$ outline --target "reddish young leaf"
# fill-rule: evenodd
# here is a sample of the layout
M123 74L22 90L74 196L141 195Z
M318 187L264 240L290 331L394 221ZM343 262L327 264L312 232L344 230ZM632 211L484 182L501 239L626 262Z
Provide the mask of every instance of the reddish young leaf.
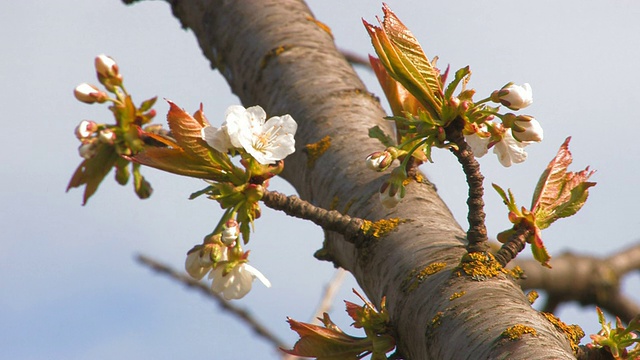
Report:
M170 108L167 115L167 119L172 135L183 150L193 157L201 159L202 161L212 163L210 156L210 151L206 143L202 138L201 132L202 128L209 125L203 115L202 108L196 113L197 119L193 117L182 109L172 102L168 101Z
M597 183L587 181L594 171L590 171L588 167L579 172L568 172L567 169L572 161L572 156L568 148L570 139L569 136L561 146L555 158L551 161L542 175L535 189L532 201L531 212L535 214L536 220L536 225L541 229L546 228L557 219L574 215L584 204L588 196L588 189Z
M406 113L413 114L418 114L418 109L424 110L424 108L417 99L398 82L392 78L384 67L379 59L372 56L369 56L370 63L373 69L389 103L394 116L406 116Z
M298 333L300 338L291 350L280 349L283 351L292 355L307 357L313 357L319 360L337 360L360 359L359 355L368 350L370 346L370 342L365 338L359 338L348 335L344 333L331 321L325 312L323 321L326 327L305 323L299 322L289 318L286 320L289 322L291 329Z

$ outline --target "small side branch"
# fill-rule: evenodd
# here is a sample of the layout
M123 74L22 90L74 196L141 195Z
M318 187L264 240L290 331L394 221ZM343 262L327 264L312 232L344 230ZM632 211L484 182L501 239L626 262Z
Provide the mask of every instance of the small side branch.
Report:
M257 321L249 312L234 305L217 294L211 291L207 285L175 270L170 267L144 255L139 255L135 258L138 262L161 274L166 275L175 280L191 288L198 290L207 297L213 300L224 310L237 317L242 322L246 324L258 335L266 340L277 348L288 348L288 346L264 326Z
M488 250L488 243L487 230L485 224L484 199L483 201L484 190L483 185L484 177L480 171L480 166L475 158L471 149L464 139L461 131L457 129L447 130L449 140L456 144L458 149L451 148L451 150L461 164L466 177L469 188L467 203L469 210L467 218L469 223L469 228L467 233L468 244L466 249L470 252L484 252Z
M495 256L496 260L504 267L512 260L525 248L526 244L526 239L533 234L530 229L521 227L517 229L515 233L510 237L506 243L504 243Z
M334 210L329 211L316 206L295 196L287 196L281 193L270 191L265 191L262 201L268 207L285 212L287 215L311 221L326 230L333 231L344 235L345 239L349 242L353 243L356 236L362 232L363 220L344 215Z

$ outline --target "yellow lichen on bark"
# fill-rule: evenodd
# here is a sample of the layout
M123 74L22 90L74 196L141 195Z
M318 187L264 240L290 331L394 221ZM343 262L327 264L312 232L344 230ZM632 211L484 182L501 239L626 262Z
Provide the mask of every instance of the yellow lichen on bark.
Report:
M504 330L501 335L502 337L507 338L512 341L520 339L525 334L530 334L533 336L537 336L537 332L534 328L521 324L517 324Z
M317 159L321 156L328 150L331 145L331 139L329 135L327 135L319 141L315 143L307 144L306 143L305 148L307 155L307 165L309 168L313 168Z
M462 292L456 292L454 293L449 297L449 301L452 301L463 296L467 292L463 291L460 291Z
M291 45L283 45L275 48L269 51L263 58L261 62L260 67L262 69L264 69L271 60L272 59L278 56L287 50L291 49Z
M361 229L366 236L370 236L374 238L380 238L386 235L397 228L398 225L405 221L398 218L392 218L388 219L382 219L375 222L364 220Z
M331 203L329 208L330 210L334 210L336 209L339 202L339 200L338 196L334 196Z
M309 15L307 15L306 18L306 20L313 22L321 29L327 33L333 38L333 35L331 30L329 26L318 20Z
M440 311L439 313L438 311L431 321L431 327L434 328L435 328L441 324L441 321L444 314L444 312Z
M454 274L461 277L464 273L469 276L474 280L481 281L503 274L508 274L508 271L503 268L495 259L493 255L489 253L481 253L477 252L475 253L468 253L463 256L459 265L454 270Z
M403 282L401 286L406 292L412 292L429 276L439 272L446 267L446 262L435 262L428 265L424 268L419 270L417 269L412 270L407 277Z
M508 275L515 279L516 280L523 278L524 274L524 270L519 266L515 266L513 269L509 270L508 271Z
M560 320L559 318L550 313L544 312L540 313L559 330L562 331L570 342L571 347L575 354L578 352L580 340L585 336L585 334L581 327L577 325L568 325Z
M533 305L535 301L539 296L538 292L536 290L532 290L526 294L528 302Z

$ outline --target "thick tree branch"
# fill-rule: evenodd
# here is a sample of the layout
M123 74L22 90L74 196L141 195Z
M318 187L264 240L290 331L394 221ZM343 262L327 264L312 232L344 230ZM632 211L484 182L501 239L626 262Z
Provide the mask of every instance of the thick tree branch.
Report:
M327 230L323 251L335 264L350 271L374 304L385 297L398 342L398 350L405 358L416 359L505 358L516 359L546 358L565 359L574 358L566 337L532 308L518 286L506 276L486 277L486 281L475 281L469 276L456 276L451 272L465 253L465 234L431 186L413 182L407 186L407 193L402 203L391 211L379 206L377 191L387 175L374 173L365 168L363 158L378 149L379 144L366 136L370 127L377 125L391 133L380 104L365 88L349 64L335 47L330 35L316 23L305 4L297 0L172 0L172 9L183 25L193 30L204 53L213 67L217 67L245 106L259 104L270 114L291 114L300 126L296 135L297 152L289 158L282 176L293 184L301 198L321 208L334 208L353 217L375 220L392 217L409 220L383 238L351 244L340 234ZM302 150L306 144L315 143L328 136L332 146L310 166ZM504 340L501 333L517 323L536 328L537 336L527 336L519 341Z

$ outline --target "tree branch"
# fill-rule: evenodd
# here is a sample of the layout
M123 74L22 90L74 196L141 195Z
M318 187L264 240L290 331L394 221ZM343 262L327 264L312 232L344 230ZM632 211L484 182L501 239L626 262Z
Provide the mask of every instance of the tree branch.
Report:
M564 302L575 301L583 305L596 305L627 322L640 313L640 306L622 293L620 286L621 279L630 272L640 270L640 243L631 248L623 250L604 259L596 257L566 253L552 259L553 270L542 267L536 260L516 260L515 264L521 267L527 278L519 281L523 289L540 289L545 291L550 299L557 304Z
M451 152L455 155L462 167L469 186L467 204L469 209L467 218L469 223L469 228L467 232L467 237L468 243L467 248L469 252L485 252L489 249L487 231L485 224L484 199L483 201L484 189L483 185L484 177L480 171L480 166L474 156L470 147L464 139L461 130L455 121L452 125L447 128L447 138L456 145L457 149L451 147Z
M349 64L336 48L330 35L315 23L307 6L299 0L172 0L172 10L183 26L192 29L204 54L220 71L245 106L260 104L268 114L291 114L298 123L296 138L297 152L288 158L282 176L294 186L301 198L320 208L335 208L352 217L375 220L393 217L409 220L385 237L354 244L346 241L344 236L328 230L322 250L337 265L350 271L373 303L378 303L385 295L400 354L406 358L498 358L523 359L538 358L571 359L573 355L566 337L545 318L533 309L518 286L506 276L498 275L479 282L468 276L456 276L451 272L465 253L465 234L431 186L412 182L401 204L392 210L381 207L376 195L386 175L368 171L362 159L379 148L378 142L368 137L368 129L376 125L392 134L383 110L374 96L368 92ZM537 337L526 336L526 341L503 341L502 332L517 323L536 328ZM328 135L332 144L310 167L302 150L306 144L315 143Z
M227 301L219 295L211 291L209 286L175 270L170 267L144 255L139 255L135 258L138 262L150 268L154 271L167 276L191 288L199 291L207 297L215 301L221 308L234 316L251 328L256 334L269 342L276 348L290 348L286 344L275 336L271 331L261 324L247 311L238 307Z
M344 235L346 241L353 242L355 237L363 232L361 230L363 223L362 219L352 218L347 215L343 215L334 210L329 211L313 205L295 196L287 196L277 192L269 191L265 191L262 201L267 207L285 212L287 215L311 221L326 230L333 231Z

